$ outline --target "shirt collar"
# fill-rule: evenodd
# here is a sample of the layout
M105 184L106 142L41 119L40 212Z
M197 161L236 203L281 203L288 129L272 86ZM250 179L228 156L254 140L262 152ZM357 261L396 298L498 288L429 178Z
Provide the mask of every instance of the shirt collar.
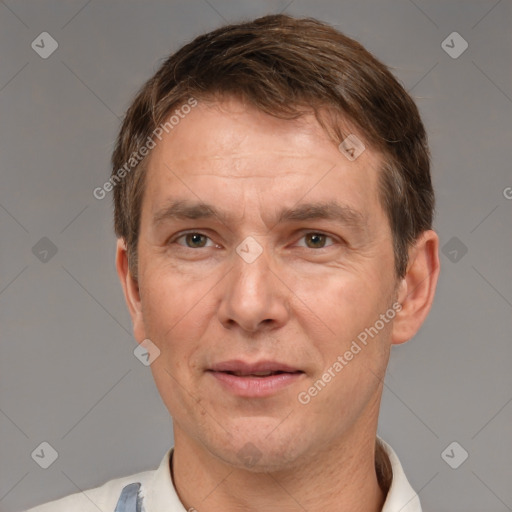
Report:
M166 452L161 462L159 467L154 473L153 479L149 483L149 487L146 492L145 507L145 512L159 512L165 510L172 512L187 512L180 500L174 487L170 470L170 461L173 451L173 447ZM393 478L383 507L382 512L421 512L421 507L418 495L412 488L406 477L401 464L396 454L389 444L379 438L392 466Z
M388 443L379 438L380 441L390 461L393 475L391 485L389 490L383 507L382 512L421 512L421 507L418 495L413 489L407 479L397 455Z
M167 451L153 477L149 484L144 506L145 512L159 512L163 511L174 512L187 512L183 505L179 499L173 483L170 468L170 461L173 451L173 447Z

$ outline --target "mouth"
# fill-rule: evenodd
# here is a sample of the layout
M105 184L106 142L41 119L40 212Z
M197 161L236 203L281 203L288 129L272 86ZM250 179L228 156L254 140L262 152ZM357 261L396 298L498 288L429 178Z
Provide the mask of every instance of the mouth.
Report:
M255 363L249 363L237 360L219 363L214 365L206 371L211 374L222 387L226 391L235 395L248 398L265 397L270 396L275 394L296 382L305 374L305 372L292 366L275 361L263 361Z
M278 375L286 373L301 373L301 372L271 371L267 371L247 373L242 371L226 371L223 373L225 373L239 377L266 377L274 375Z

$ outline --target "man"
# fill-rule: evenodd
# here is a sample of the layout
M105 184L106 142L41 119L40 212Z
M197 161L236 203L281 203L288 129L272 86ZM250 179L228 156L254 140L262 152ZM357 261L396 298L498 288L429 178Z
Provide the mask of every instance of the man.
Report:
M255 511L420 512L419 499L408 483L395 452L376 435L383 381L392 345L406 342L418 331L431 306L439 273L438 236L431 230L434 200L425 131L415 104L389 71L360 45L319 21L276 15L222 28L201 36L171 56L141 90L126 114L113 156L113 172L107 188L114 190L117 266L137 340L148 353L156 386L173 419L175 443L156 470L110 481L103 486L31 510L36 511Z

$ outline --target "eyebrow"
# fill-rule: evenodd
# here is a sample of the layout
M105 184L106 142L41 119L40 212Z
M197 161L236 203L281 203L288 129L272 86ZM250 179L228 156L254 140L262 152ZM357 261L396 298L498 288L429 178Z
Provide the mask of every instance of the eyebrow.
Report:
M359 211L347 205L343 205L333 201L328 202L303 203L291 208L284 208L277 214L277 223L305 221L322 219L337 222L353 228L363 229L367 224L366 217ZM228 223L232 214L224 210L218 209L214 206L203 202L191 202L187 200L173 200L166 206L155 213L153 217L153 224L158 225L169 220L192 220L217 218L224 224Z

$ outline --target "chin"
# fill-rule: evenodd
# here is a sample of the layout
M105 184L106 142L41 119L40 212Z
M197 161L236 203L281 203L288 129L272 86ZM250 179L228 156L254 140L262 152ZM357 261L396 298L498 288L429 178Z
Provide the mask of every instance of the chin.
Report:
M277 450L265 446L262 450L249 440L236 452L231 451L227 453L223 452L219 454L219 458L225 463L233 467L246 470L255 473L273 473L291 469L295 466L294 462L297 458L297 454L293 453L294 450L285 450L281 447Z
M214 443L210 447L211 453L230 466L254 472L277 472L285 469L289 470L300 463L300 459L311 440L306 439L303 429L280 425L282 419L276 422L274 418L273 426L269 429L269 419L256 422L253 417L249 426L246 421L238 424L234 435Z

